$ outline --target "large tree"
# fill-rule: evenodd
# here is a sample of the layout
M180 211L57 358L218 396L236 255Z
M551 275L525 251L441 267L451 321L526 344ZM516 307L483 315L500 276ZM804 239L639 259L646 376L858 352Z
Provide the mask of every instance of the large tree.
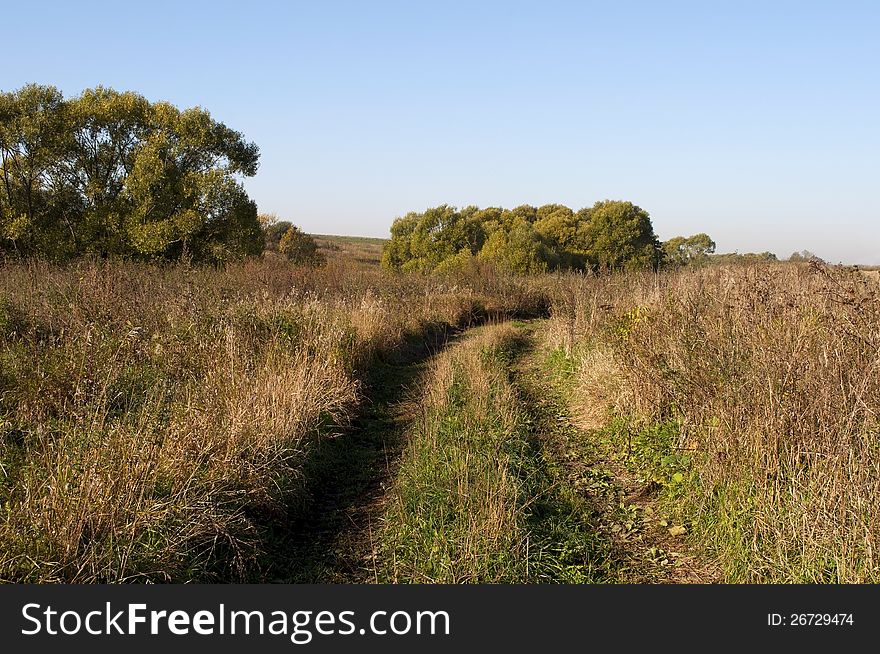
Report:
M576 213L566 206L557 204L549 204L538 208L535 229L544 239L552 249L552 256L555 266L564 269L582 269L587 266L588 255L586 237L586 232L589 221L589 214L582 210Z
M182 111L165 102L152 103L137 94L98 87L66 102L55 88L31 85L11 93L0 93L0 154L4 184L0 212L0 248L57 258L86 253L172 258L186 254L197 260L221 261L262 251L262 235L254 203L248 198L238 178L256 174L259 153L256 146L200 108Z
M602 269L614 270L619 269L656 268L661 259L660 243L655 234L648 212L630 202L605 200L596 203L589 211L589 222L585 233L590 257L595 265Z
M60 92L55 88L29 85L14 93L0 93L0 215L0 250L5 249L25 254L37 249L64 248L63 244L75 235L68 209L75 200L66 185L59 185L56 174L60 155L68 150L68 133L66 129L66 106Z

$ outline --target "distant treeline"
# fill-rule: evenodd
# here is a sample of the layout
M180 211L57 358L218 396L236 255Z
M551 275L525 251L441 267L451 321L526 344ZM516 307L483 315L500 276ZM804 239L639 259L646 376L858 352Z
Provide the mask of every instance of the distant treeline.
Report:
M264 243L256 208L236 177L254 175L258 167L258 146L245 141L241 134L212 119L206 110L199 108L181 110L165 102L150 102L138 94L97 87L68 100L55 87L30 85L13 92L0 93L0 254L36 255L57 261L84 254L174 259L184 255L196 261L223 261L262 252Z
M715 249L715 242L706 234L675 238L662 243L656 236L648 212L630 202L606 200L576 211L558 203L538 207L523 205L513 209L468 207L460 209L447 205L431 208L422 213L410 213L394 221L382 259L383 267L400 271L444 272L462 268L477 260L489 260L503 268L517 273L530 273L564 269L624 269L657 268L661 265L683 265L704 262Z
M736 252L732 253L714 254L709 257L709 262L719 264L755 264L775 262L779 260L774 253L767 251L763 252L755 253L750 252L744 253L740 253Z

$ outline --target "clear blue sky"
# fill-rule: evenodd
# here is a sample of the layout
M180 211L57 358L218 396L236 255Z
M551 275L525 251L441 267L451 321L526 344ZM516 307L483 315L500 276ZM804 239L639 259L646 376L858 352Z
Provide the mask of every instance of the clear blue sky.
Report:
M261 146L260 172L245 184L262 211L276 213L311 232L385 236L394 217L441 203L511 206L560 202L576 209L606 198L631 200L649 211L661 239L706 230L724 251L772 250L782 257L805 247L832 261L880 263L880 2L526 2L221 2L207 2L69 2L3 3L4 61L0 90L11 90L31 82L57 85L67 96L100 84L187 106L199 105Z

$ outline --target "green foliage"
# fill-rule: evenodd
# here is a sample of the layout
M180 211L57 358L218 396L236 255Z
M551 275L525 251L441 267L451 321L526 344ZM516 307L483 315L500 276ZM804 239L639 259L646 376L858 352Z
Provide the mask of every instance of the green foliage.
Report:
M662 243L664 262L668 265L676 266L695 265L703 265L709 261L709 255L715 252L716 244L706 233L701 233L686 237L678 236Z
M279 221L274 214L261 214L258 219L263 231L263 238L266 251L276 253L295 263L316 264L324 262L324 256L320 253L318 244L312 236L305 233L289 221Z
M545 272L550 266L552 261L552 250L541 236L532 223L521 217L513 217L504 228L499 227L494 229L479 254L481 258L493 261L506 270L520 274Z
M673 497L683 490L683 486L691 473L691 456L680 448L681 432L680 424L674 419L636 426L628 417L617 416L605 430L604 435L624 454L627 464L640 473L640 475L661 487L666 495Z
M447 205L429 209L422 214L410 213L395 221L391 228L392 238L383 251L382 263L384 267L396 270L428 272L434 270L447 259L465 260L468 254L476 255L482 247L486 237L479 218L479 211L473 206L460 211Z
M614 270L621 269L656 268L661 258L660 244L654 232L648 213L639 207L628 202L606 200L595 204L590 211L590 219L586 231L586 235L590 256L600 268Z
M286 231L294 225L289 221L280 221L273 215L260 214L258 218L262 226L264 237L264 246L267 251L277 252L280 241Z
M582 209L576 213L564 205L552 204L543 206L538 209L535 229L552 249L555 262L562 268L584 269L589 259L586 231L590 216L589 209Z
M65 248L66 234L64 228L64 196L47 192L49 178L55 164L54 153L66 146L63 135L68 118L66 109L60 92L56 88L31 85L23 88L15 94L0 92L0 176L2 183L0 190L0 249L20 252L34 246L61 252Z
M291 225L283 234L279 240L278 245L278 252L293 262L300 263L314 264L322 262L322 257L318 250L317 244L313 238L301 231L298 227Z
M236 177L256 174L259 149L199 107L182 111L165 102L151 103L138 94L98 87L66 101L55 87L28 85L14 92L0 93L0 251L62 259L81 254L114 255L174 259L184 254L198 261L223 261L261 253L263 244L256 209Z
M581 270L602 267L610 269L656 267L660 259L659 246L648 213L628 202L606 201L576 212L562 205L550 204L537 208L526 204L512 209L467 207L460 210L445 204L419 213L412 212L395 220L391 228L391 238L383 250L382 264L386 269L408 272L449 271L468 266L475 259L492 262L502 269L523 274L565 269Z

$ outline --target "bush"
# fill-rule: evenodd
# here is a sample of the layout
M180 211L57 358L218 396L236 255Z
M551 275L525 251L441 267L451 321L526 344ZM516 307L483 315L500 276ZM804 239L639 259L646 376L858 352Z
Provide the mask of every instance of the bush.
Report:
M309 235L304 233L298 227L291 225L283 234L280 238L278 244L278 252L292 262L306 264L317 264L323 262L323 257L318 250L318 246L315 240Z
M382 265L389 270L424 273L457 268L471 257L492 262L505 271L524 274L556 270L599 268L609 269L656 268L660 260L660 247L647 212L629 202L605 201L577 212L558 204L535 207L523 205L510 210L492 207L483 210L473 206L459 210L448 205L431 208L422 213L411 213L395 220L391 228L391 238L383 250Z

